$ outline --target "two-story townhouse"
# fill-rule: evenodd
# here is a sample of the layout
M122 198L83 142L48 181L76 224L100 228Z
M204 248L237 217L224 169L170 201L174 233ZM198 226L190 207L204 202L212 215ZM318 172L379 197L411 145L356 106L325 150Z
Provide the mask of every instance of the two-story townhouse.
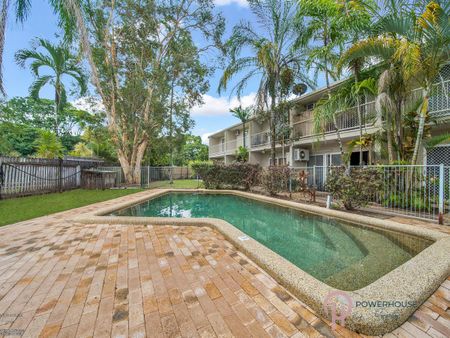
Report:
M326 88L321 88L293 100L293 107L290 113L291 138L289 142L285 144L276 143L276 158L277 164L287 164L295 168L300 168L310 166L324 166L337 165L341 163L341 158L336 130L332 124L326 127L325 132L318 135L314 130L313 117L313 107L326 93ZM431 132L432 136L450 133L450 64L441 71L440 79L430 100L429 110L431 119L438 122L431 125ZM246 128L245 145L249 151L249 162L258 163L264 167L271 165L270 150L270 134L268 122L261 123L254 117L247 124ZM236 152L239 146L243 145L242 123L238 123L209 136L209 159L230 163L234 161ZM359 122L357 106L339 114L337 121L341 138L346 151L349 142L359 138ZM371 134L377 132L382 126L382 117L376 113L374 97L367 97L362 99L360 106L363 118L363 134ZM430 150L422 149L420 160L422 164L432 164L443 163L450 166L450 144L444 143ZM373 148L372 153L372 162L383 162L380 149ZM355 149L350 158L351 164L359 165L359 149ZM363 156L365 164L369 162L369 149L364 149ZM332 84L332 91L339 87L343 81ZM416 89L415 95L420 95L420 89Z

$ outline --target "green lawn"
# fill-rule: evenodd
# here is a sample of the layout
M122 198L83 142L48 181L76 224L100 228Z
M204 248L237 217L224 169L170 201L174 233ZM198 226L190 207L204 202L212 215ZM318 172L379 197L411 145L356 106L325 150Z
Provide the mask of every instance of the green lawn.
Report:
M0 226L54 213L95 203L127 195L141 191L143 190L138 189L97 190L85 190L80 189L59 193L55 193L18 198L12 199L0 200Z
M203 188L203 183L194 179L190 180L186 179L187 180L174 180L172 185L169 181L161 181L151 182L149 186L150 189L157 188L171 188L186 189L190 189Z
M85 190L80 189L59 193L55 193L18 198L12 199L0 200L0 226L34 218L99 202L123 196L141 191L141 189L124 189L102 190ZM203 188L202 181L192 180L175 180L171 185L169 181L162 181L152 182L149 187L150 189L159 188L173 188L188 189Z

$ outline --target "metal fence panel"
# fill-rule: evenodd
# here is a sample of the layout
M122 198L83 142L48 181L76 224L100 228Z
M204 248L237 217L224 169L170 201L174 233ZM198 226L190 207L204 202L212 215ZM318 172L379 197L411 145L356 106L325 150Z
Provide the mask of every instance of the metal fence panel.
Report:
M150 183L157 181L166 181L171 179L175 180L184 179L188 179L192 178L193 173L191 169L187 166L176 166L172 167L168 166L161 167L149 166L141 166L141 186L146 187L150 185ZM119 166L110 166L106 167L101 167L98 169L102 169L116 172L116 186L122 186L126 185L126 180L121 167Z
M440 219L450 212L450 166L446 166L442 165L384 165L366 166L362 168L370 168L378 170L382 178L382 189L372 197L372 206L380 207L394 214L406 215L426 219ZM295 168L292 169L291 179L295 181L302 170L307 175L308 185L315 188L317 191L326 192L326 181L328 173L332 167L324 166L311 166L313 167ZM297 185L291 183L291 188Z

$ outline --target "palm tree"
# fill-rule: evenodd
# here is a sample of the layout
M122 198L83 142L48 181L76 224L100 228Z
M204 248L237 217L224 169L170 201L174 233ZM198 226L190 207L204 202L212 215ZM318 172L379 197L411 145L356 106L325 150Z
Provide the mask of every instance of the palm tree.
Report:
M361 37L366 35L371 27L371 18L369 10L365 0L359 0L353 1L343 0L343 9L344 13L343 18L343 26L345 27L345 31L349 36L351 43L355 43L361 39ZM360 93L357 90L352 93L356 94L355 100L358 117L359 127L359 165L363 165L363 118ZM364 59L356 59L346 65L351 71L353 75L355 84L355 89L365 88L358 85L361 80L361 72L364 65ZM338 62L337 68L339 74L341 73L343 64L342 62Z
M448 61L450 56L450 2L443 2L443 8L437 1L431 1L417 21L416 26L418 33L417 39L411 42L411 48L402 52L399 56L404 61L407 72L412 72L422 86L422 95L423 101L420 108L419 123L419 127L416 138L416 142L411 163L415 164L417 160L419 149L422 143L425 120L428 113L429 100L432 93L434 83L440 71Z
M80 95L84 95L87 90L87 82L82 67L78 58L70 52L68 48L62 45L55 46L47 40L43 39L39 39L33 42L33 49L23 49L18 51L15 55L15 59L19 66L24 67L28 60L32 60L30 67L36 79L29 88L30 96L34 98L38 98L41 89L48 84L54 87L55 91L55 134L58 135L58 120L61 112L67 101L67 95L66 88L64 84L63 77L70 77L76 82L79 87ZM51 70L53 74L40 74L41 68L47 68ZM38 51L39 48L44 49L45 53Z
M246 131L246 124L250 119L252 115L252 111L250 107L244 108L241 105L235 108L231 109L230 110L230 111L234 117L240 119L243 125L243 147L246 148L246 144L245 140L246 136L245 137Z
M256 114L262 114L269 112L269 122L271 138L271 160L275 165L275 160L277 107L287 93L291 92L294 83L298 80L312 87L314 86L306 71L306 56L305 49L295 49L294 46L298 36L304 34L304 27L299 23L295 23L296 7L296 2L289 0L285 1L279 0L249 0L249 8L257 18L259 26L257 31L250 23L243 22L234 27L232 34L225 46L231 59L223 74L218 88L219 92L226 90L231 79L240 73L246 71L231 91L236 92L239 99L249 81L256 78L259 84L256 101ZM243 50L251 50L251 55L241 55Z
M402 0L389 1L391 2L386 15L379 15L374 30L369 37L356 43L344 54L343 58L350 62L360 58L377 58L386 69L380 78L380 86L378 102L386 111L393 110L397 128L396 132L397 142L401 147L401 121L409 91L415 85L419 84L422 89L422 101L417 112L419 117L419 123L414 150L411 160L412 165L416 163L420 147L422 143L425 120L428 113L429 98L432 93L433 85L442 67L447 63L450 56L450 23L449 18L450 4L446 2L440 3L432 0L419 14L415 12L416 7ZM390 133L390 125L391 115L387 113L388 147L392 149L392 137ZM394 157L390 155L390 162Z
M331 79L337 80L337 64L339 51L341 50L345 40L343 14L343 8L339 2L333 1L300 0L297 20L302 22L307 20L308 24L304 35L299 37L296 43L298 46L310 44L307 63L309 68L316 72L316 77L319 72L324 73L327 91L327 99L331 99ZM337 121L337 111L327 110L325 117L331 119L335 129L340 150L341 156L345 156L339 128ZM318 113L321 114L326 112L324 110ZM316 114L316 109L313 113Z
M365 95L376 95L376 90L375 79L369 77L357 83L348 81L337 89L338 90L332 92L326 97L318 101L314 109L313 122L314 131L318 134L323 134L330 123L335 123L336 119L340 112L347 111L353 107L358 103L358 98ZM341 153L343 166L347 166L347 163L345 153ZM357 144L363 147L363 143L361 142ZM362 142L363 137L361 137Z
M9 12L11 4L13 7L16 21L22 24L27 18L31 9L31 0L2 0L2 3L0 11L0 94L6 95L3 84L3 75L2 71L3 61L3 56L5 41L5 36ZM49 0L50 4L59 17L59 26L63 27L65 38L67 41L71 40L75 31L76 17L73 13L73 7L80 7L79 0Z

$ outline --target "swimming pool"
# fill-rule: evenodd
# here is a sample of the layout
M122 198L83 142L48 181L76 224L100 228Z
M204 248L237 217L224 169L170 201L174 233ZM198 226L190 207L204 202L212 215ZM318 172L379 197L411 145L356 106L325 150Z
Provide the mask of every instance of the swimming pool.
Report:
M226 221L319 280L335 288L342 290L356 290L368 285L409 260L434 242L424 238L397 232L349 223L331 218L314 215L292 209L229 194L214 194L171 192L118 211L114 211L109 215L118 216L169 217L186 218L218 218Z

